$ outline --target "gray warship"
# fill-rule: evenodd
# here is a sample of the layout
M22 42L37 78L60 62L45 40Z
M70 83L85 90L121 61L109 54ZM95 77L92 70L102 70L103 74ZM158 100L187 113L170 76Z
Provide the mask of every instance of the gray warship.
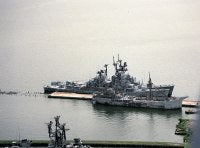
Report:
M161 87L158 88L152 87L152 83L153 84L150 77L149 76L149 81L147 85L147 89L146 89L141 93L137 93L139 92L128 94L124 92L114 88L106 88L102 91L97 92L94 96L92 100L92 103L95 104L100 104L118 106L136 107L149 108L168 109L180 109L182 106L182 101L188 96L180 97L175 97L171 96L171 90L167 88ZM157 90L161 88L161 90L159 91Z
M55 82L51 82L51 85L48 85L44 86L44 93L51 93L56 91L61 92L69 92L82 93L93 94L104 90L109 88L113 88L115 91L122 92L128 95L132 96L143 97L147 96L148 93L149 95L149 90L148 86L143 84L136 80L136 78L132 76L127 73L128 69L127 68L127 62L123 62L118 55L116 62L113 56L113 65L115 69L115 74L109 79L107 75L108 71L108 64L105 64L104 67L106 69L102 69L97 72L97 76L84 83L72 82L66 81L66 83L60 82L59 81ZM167 96L171 98L174 87L174 85L157 85L152 84L151 93L152 96L159 97L163 97Z

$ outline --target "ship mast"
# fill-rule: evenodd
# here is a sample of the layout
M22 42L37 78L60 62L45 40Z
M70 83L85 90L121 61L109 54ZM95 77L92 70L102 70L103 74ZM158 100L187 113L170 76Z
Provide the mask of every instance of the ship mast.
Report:
M105 74L107 77L107 70L108 64L106 64L104 65L105 69Z
M147 86L148 87L150 91L149 90L150 94L149 93L150 100L152 97L152 83L153 85L150 75L150 71L149 73L149 80Z
M118 71L117 66L117 64L114 59L114 55L113 57L113 65L115 68L115 73L119 72Z

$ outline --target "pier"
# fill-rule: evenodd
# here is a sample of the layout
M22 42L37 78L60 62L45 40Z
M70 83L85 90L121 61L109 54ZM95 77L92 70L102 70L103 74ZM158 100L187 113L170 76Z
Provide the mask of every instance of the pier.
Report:
M56 98L67 99L71 99L86 100L90 100L94 97L93 96L92 94L82 94L67 92L55 92L53 93L48 95L48 98Z
M184 144L180 143L168 142L154 142L136 141L98 141L82 140L83 144L86 145L90 145L92 147L129 147L146 148L184 148ZM33 140L31 146L32 147L47 147L50 141L46 140ZM13 141L11 140L0 140L0 147L7 147L11 146L11 145ZM69 143L69 144L74 141L71 140L68 140L67 143ZM15 139L14 141L16 141Z

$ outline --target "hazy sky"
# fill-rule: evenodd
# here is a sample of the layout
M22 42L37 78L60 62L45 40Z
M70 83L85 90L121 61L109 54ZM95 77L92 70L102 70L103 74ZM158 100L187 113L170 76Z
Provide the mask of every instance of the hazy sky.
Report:
M94 76L97 70L106 63L110 64L109 67L113 69L112 65L112 56L119 53L123 59L128 62L129 72L134 75L139 79L147 79L148 72L151 71L153 79L155 83L172 83L176 84L177 94L191 94L193 96L197 95L199 86L200 64L200 0L0 0L0 81L0 89L13 89L42 90L42 85L51 80L86 80Z

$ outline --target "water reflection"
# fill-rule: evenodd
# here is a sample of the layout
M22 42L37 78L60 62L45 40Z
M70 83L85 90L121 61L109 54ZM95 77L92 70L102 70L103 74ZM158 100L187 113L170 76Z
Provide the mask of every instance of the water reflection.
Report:
M96 114L98 114L100 116L106 116L107 118L111 118L113 116L118 116L126 118L129 114L141 115L148 116L151 118L153 118L155 116L162 116L166 118L176 117L180 117L182 114L182 109L172 110L153 109L147 108L136 108L126 107L114 106L110 106L97 104L92 106Z
M98 121L104 121L105 127L110 127L108 128L112 129L112 133L115 134L115 138L129 139L142 140L140 139L147 140L158 141L156 140L164 141L176 141L180 141L182 137L177 137L179 136L174 135L175 127L177 123L179 118L181 118L182 114L182 110L181 109L177 110L164 110L158 109L136 108L127 107L113 106L109 106L96 104L92 106L95 115L99 117ZM124 136L117 136L117 132L119 132Z

